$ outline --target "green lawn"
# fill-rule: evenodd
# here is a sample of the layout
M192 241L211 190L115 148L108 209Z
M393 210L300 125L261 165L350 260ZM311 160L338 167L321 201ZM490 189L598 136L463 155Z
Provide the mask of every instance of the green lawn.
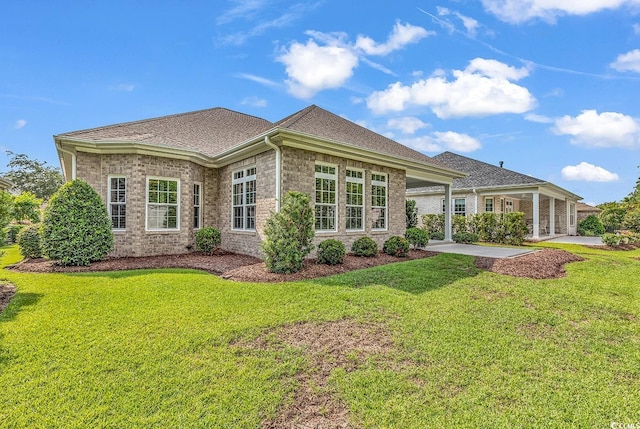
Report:
M583 256L588 260L567 265L567 278L551 280L519 279L476 270L471 256L447 255L378 267L313 281L281 284L252 284L231 282L194 270L165 270L86 274L24 274L0 269L0 281L12 281L19 289L8 308L0 316L0 428L257 427L291 399L297 373L309 363L298 349L241 348L237 340L249 341L268 329L298 321L329 321L345 318L385 324L396 343L396 355L383 362L373 357L353 371L335 369L330 378L331 387L348 408L353 426L371 428L485 427L608 428L612 422L640 423L640 259L640 250L629 252L596 250L579 246L548 244ZM6 247L2 266L20 259L16 247Z

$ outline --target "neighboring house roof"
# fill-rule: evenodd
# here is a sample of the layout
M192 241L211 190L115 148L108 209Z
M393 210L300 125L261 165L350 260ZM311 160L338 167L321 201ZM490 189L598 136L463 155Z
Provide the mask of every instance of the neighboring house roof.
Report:
M310 150L345 155L359 156L363 159L380 161L391 160L394 166L407 166L408 187L431 182L443 183L463 174L421 153L367 129L317 106L312 105L274 123L264 119L222 108L216 108L161 117L65 133L54 136L66 177L72 154L79 151L98 153L141 153L180 157L211 166L221 166L229 163L238 157L269 149L263 142L266 136L286 136L290 137L285 143L283 138L277 139L279 144L289 144Z
M579 201L576 205L576 210L579 212L587 212L600 213L602 210L600 208L596 207L580 202Z
M11 188L13 184L9 181L8 180L1 177L0 178L0 191L5 190L7 190Z
M549 182L504 168L450 152L445 152L431 158L456 170L466 173L466 177L458 178L454 179L452 185L452 191L495 190L515 188L546 187L551 187L563 194L569 195L576 199L582 198L572 193ZM412 190L418 193L443 193L442 186L431 186Z

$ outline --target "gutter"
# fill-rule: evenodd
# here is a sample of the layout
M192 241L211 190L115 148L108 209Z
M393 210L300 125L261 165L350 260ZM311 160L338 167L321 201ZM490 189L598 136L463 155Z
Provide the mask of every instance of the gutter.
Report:
M56 145L59 152L67 154L71 156L72 165L71 168L71 180L75 180L77 176L77 160L76 153L69 150L63 148L61 142L57 141ZM60 161L63 172L65 177L67 176L63 159L64 158L60 157Z
M272 143L270 139L269 135L264 135L264 143L275 150L275 188L276 208L276 212L280 212L281 194L281 179L282 161L282 152L280 147Z

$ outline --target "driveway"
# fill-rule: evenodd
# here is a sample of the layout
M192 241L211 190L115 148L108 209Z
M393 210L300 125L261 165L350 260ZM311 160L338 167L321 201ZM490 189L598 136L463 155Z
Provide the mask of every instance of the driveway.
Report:
M525 248L527 249L507 247L489 246L467 244L447 243L436 243L427 245L427 250L435 252L460 254L501 259L514 257L534 252L537 249Z

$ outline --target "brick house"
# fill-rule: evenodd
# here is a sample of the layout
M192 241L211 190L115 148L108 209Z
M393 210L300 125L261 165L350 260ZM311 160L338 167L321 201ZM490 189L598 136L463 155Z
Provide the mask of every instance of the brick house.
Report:
M0 191L5 191L11 188L12 184L12 183L5 179L1 177L0 178Z
M431 158L456 170L467 173L466 177L453 179L450 210L455 214L464 215L487 212L503 213L520 211L524 213L531 238L537 240L551 237L555 235L577 235L577 202L581 197L552 183L497 166L449 152L445 152ZM441 185L407 190L407 198L415 200L419 214L442 213L445 205L445 193Z
M279 210L279 202L286 192L292 190L309 193L315 206L316 243L327 238L338 238L348 247L360 236L370 236L380 245L392 235L403 235L405 228L405 192L411 188L440 185L449 188L453 180L463 174L420 153L316 106L312 105L275 123L256 117L222 108L216 108L60 134L54 137L66 181L78 178L87 181L104 199L112 220L116 256L139 256L184 253L192 249L195 231L204 226L214 226L222 232L222 247L228 251L259 256L264 224L271 212Z

